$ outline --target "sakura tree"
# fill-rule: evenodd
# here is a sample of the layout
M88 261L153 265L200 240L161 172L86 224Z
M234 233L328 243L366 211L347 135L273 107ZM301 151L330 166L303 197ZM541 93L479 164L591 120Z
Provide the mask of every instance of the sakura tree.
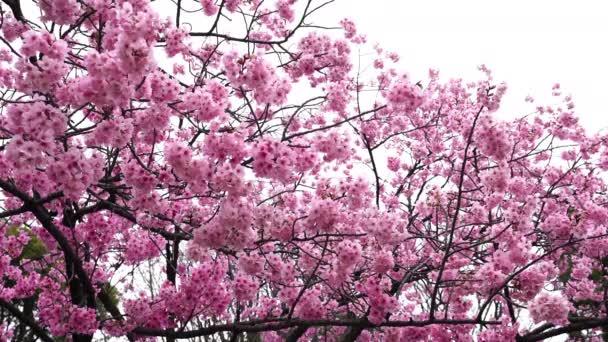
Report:
M0 341L178 340L207 341L535 341L564 334L579 340L600 340L608 322L608 216L605 172L608 168L608 135L589 134L578 124L572 99L554 86L555 104L522 104L526 116L511 120L498 110L507 86L494 82L490 71L482 66L479 81L444 80L432 69L425 81L411 80L398 64L399 56L367 43L349 19L334 22L340 27L315 25L315 16L334 0L309 0L171 0L3 0L0 9L0 251Z

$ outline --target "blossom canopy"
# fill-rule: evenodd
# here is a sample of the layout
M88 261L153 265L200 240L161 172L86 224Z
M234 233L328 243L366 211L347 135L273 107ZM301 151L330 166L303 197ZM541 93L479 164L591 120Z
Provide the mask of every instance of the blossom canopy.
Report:
M599 338L608 326L608 210L607 206L608 134L588 133L579 125L571 96L563 95L559 84L552 89L555 102L533 106L531 97L521 107L526 115L511 120L499 107L507 85L494 80L490 70L482 65L478 81L442 80L434 69L425 80L410 79L398 55L368 43L351 19L338 20L327 27L313 21L334 0L156 0L1 0L0 13L0 275L0 341L90 341L113 337L130 342L205 338L216 341L535 341L564 334L581 339Z

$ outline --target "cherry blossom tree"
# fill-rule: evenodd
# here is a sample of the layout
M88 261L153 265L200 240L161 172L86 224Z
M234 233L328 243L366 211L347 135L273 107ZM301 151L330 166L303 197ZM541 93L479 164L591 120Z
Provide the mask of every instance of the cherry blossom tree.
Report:
M608 216L605 172L608 168L607 135L587 133L577 122L571 97L553 87L554 104L521 103L527 115L513 120L499 110L506 88L482 65L479 81L442 80L434 69L421 81L410 79L399 64L399 56L367 43L351 20L336 18L335 27L315 24L315 16L334 0L171 0L2 0L0 7L0 275L0 341L160 340L225 341L535 341L564 334L579 340L600 339L608 322Z

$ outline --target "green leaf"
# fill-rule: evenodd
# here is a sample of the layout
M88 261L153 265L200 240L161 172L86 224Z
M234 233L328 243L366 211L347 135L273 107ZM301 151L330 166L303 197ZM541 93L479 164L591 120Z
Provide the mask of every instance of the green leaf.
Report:
M28 243L24 246L21 254L17 259L25 259L30 260L37 259L41 258L48 253L48 250L42 241L28 228L24 226L15 226L10 228L5 232L6 236L17 236L23 233L27 234L30 239Z
M36 237L35 237L28 242L28 243L23 249L21 256L22 258L30 260L37 259L41 258L49 252L46 247L42 241Z
M599 282L602 280L603 276L604 275L602 270L598 269L593 269L589 277L589 279L594 281L595 282Z
M255 333L250 332L246 333L246 340L249 342L262 342L261 336L259 333Z
M120 301L120 293L117 288L109 283L104 283L102 287L104 291L109 296L110 300L114 306L118 306ZM107 312L104 306L101 302L97 302L97 308L99 313L101 317L107 317Z

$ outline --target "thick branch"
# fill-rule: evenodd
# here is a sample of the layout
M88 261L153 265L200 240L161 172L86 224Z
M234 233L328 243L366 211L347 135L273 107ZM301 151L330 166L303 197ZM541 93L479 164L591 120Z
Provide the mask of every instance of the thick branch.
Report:
M603 319L590 319L586 321L573 323L562 327L549 330L539 333L533 334L529 334L515 338L519 342L529 342L540 341L552 337L564 334L585 330L603 327L608 327L608 317Z
M27 21L26 20L21 9L20 2L20 0L1 0L5 3L6 3L13 13L13 15L17 20L25 23Z
M76 276L79 278L89 295L94 296L96 292L92 284L88 275L84 269L81 260L75 252L67 239L54 224L51 216L47 210L37 201L33 199L24 192L20 190L11 183L0 179L0 188L21 200L28 207L45 229L57 242L64 254L66 262L73 265ZM122 316L117 308L112 302L107 293L101 288L97 296L110 314L117 320L122 320Z
M223 332L230 332L234 333L251 332L276 331L297 327L319 327L328 326L360 327L364 329L383 327L422 327L435 324L444 325L501 325L500 321L459 320L457 320L397 321L390 321L375 325L365 320L303 320L295 319L293 320L280 321L268 323L254 324L241 323L217 325L189 331L178 331L150 328L136 328L134 332L141 335L152 336L158 336L178 338L191 338L203 336L207 336Z
M45 330L32 319L23 313L10 303L0 299L0 307L6 309L9 313L31 329L37 337L46 342L52 342L55 340L49 336L46 330Z

